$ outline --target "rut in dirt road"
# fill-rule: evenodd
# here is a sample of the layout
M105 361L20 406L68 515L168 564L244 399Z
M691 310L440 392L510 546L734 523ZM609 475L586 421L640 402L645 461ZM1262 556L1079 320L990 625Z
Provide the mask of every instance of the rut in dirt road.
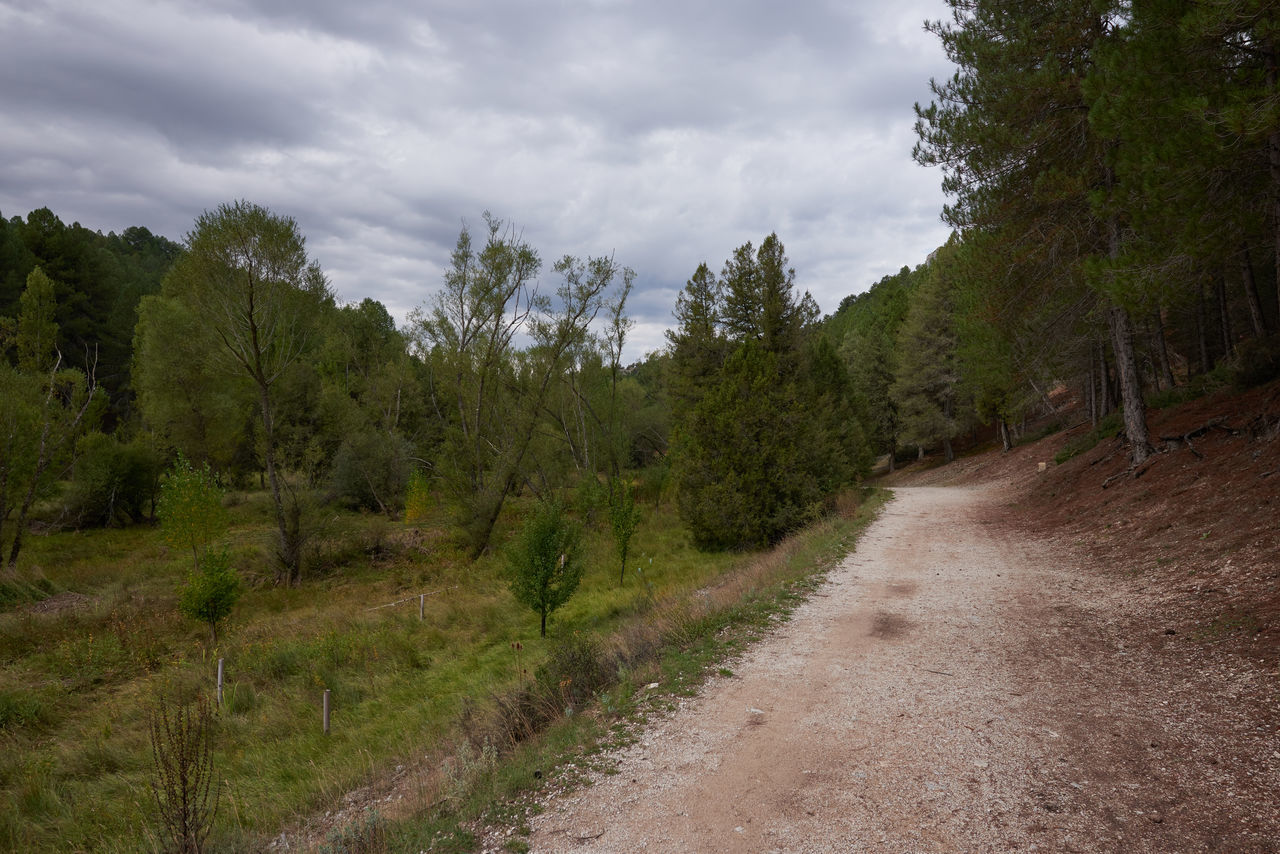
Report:
M1204 704L1248 673L1234 673L1207 686L1182 673L1154 677L1142 651L1128 649L1111 613L1123 608L1099 581L1073 567L1067 556L1002 530L996 491L952 488L903 488L828 581L787 623L734 664L735 677L715 679L671 716L647 726L635 745L618 753L616 774L600 776L591 787L545 803L529 843L533 852L742 851L815 852L896 851L1273 851L1278 828L1273 792L1280 777L1280 754L1266 762L1267 739L1248 710L1208 714ZM1234 763L1215 739L1246 747Z

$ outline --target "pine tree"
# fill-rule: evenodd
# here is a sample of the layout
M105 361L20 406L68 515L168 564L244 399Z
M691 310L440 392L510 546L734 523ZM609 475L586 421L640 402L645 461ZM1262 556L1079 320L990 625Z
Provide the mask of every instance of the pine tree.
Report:
M1028 287L1079 292L1088 286L1108 298L1105 311L1124 400L1126 431L1135 465L1151 452L1128 307L1106 288L1107 279L1088 275L1100 259L1114 259L1121 253L1124 235L1118 212L1094 207L1096 198L1115 182L1110 153L1118 141L1100 136L1091 126L1084 83L1100 48L1113 38L1119 23L1119 5L1095 0L1072 0L1046 5L951 0L952 22L929 25L959 70L951 80L932 83L935 102L918 108L916 160L944 168L943 188L954 200L944 208L944 218L965 236L973 231L998 232L1018 256L1036 258L1044 276L1022 280Z
M717 279L703 263L688 282L676 306L677 329L671 333L672 471L680 514L699 546L707 548L749 548L765 546L820 514L829 495L867 469L867 446L849 399L846 373L829 344L816 343L816 307L808 293L799 294L780 239L770 234L756 251L750 243L736 248Z
M959 434L964 424L959 393L961 378L959 372L952 282L935 259L923 284L915 294L910 309L897 337L898 362L890 392L900 419L903 441L923 448L942 443L946 461L951 462L954 457L951 440Z

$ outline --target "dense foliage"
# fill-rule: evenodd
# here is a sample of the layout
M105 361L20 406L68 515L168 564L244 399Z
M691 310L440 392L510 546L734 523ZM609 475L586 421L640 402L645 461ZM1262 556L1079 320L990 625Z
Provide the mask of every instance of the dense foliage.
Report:
M726 262L719 279L702 263L681 293L676 309L677 329L669 333L671 352L669 387L672 398L672 471L680 511L696 542L707 548L762 547L819 515L835 491L866 471L869 462L862 430L847 393L844 367L816 329L817 308L809 294L798 294L782 243L771 233L756 251L750 243L740 246Z
M1263 382L1277 375L1267 357L1280 322L1277 259L1280 248L1280 119L1277 70L1280 12L1273 4L1179 0L1066 0L1044 5L953 0L950 19L928 25L958 68L953 77L933 82L934 102L918 107L916 160L940 168L950 201L942 214L955 233L924 265L883 279L866 294L848 299L824 326L847 361L856 397L866 404L875 445L892 456L902 444L941 449L976 424L994 424L1007 449L1026 418L1051 409L1054 389L1072 391L1096 423L1111 412L1121 417L1135 465L1151 452L1144 405L1150 392L1215 381Z
M578 588L585 568L581 553L581 528L567 516L563 507L554 501L539 502L534 513L526 521L508 550L507 559L509 586L516 599L539 615L541 636L546 638L548 616L567 602Z

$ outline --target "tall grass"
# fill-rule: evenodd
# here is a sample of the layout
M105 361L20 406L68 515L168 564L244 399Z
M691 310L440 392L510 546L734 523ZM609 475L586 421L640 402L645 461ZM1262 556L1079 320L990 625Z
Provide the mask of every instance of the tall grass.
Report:
M222 799L210 840L211 851L259 851L265 840L398 765L423 770L419 807L456 799L482 765L485 738L506 751L521 739L501 739L493 722L537 673L578 672L557 697L557 706L529 734L564 715L560 700L581 705L603 692L621 691L620 673L658 667L658 649L692 648L733 613L734 603L777 598L779 584L793 584L813 568L805 549L837 549L847 522L830 521L767 557L697 553L668 509L646 509L622 586L607 531L591 530L585 545L589 569L576 597L551 617L547 642L539 641L537 615L517 605L505 588L500 554L468 564L443 531L442 516L418 529L359 514L334 514L322 546L332 558L300 588L255 587L245 594L215 648L203 626L179 618L174 603L186 564L161 546L157 532L143 527L34 537L26 566L56 589L78 595L45 614L24 605L0 615L0 842L0 850L133 851L154 846L152 812L146 796L150 771L146 708L163 691L212 695L217 659L225 659L226 684L212 759ZM269 528L259 495L236 496L227 543L249 580L268 578ZM577 638L599 638L595 653L547 663ZM332 700L332 732L321 732L320 699L327 688ZM604 661L604 681L590 689L581 667ZM383 839L387 823L379 816L368 834ZM416 593L430 592L420 619ZM454 768L455 780L437 779L445 766Z

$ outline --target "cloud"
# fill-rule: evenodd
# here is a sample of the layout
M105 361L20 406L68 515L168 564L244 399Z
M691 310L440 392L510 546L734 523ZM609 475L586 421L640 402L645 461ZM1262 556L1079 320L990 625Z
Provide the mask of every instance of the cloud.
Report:
M46 204L63 218L106 230L138 224L179 239L201 211L243 197L296 217L342 298L379 298L401 321L436 290L462 221L477 224L484 209L515 222L544 256L610 254L639 274L631 305L637 324L627 357L660 347L676 293L701 260L717 269L736 245L778 231L798 272L798 281L830 312L842 297L924 257L945 239L937 176L911 164L912 102L928 100L928 78L949 74L941 50L920 24L945 12L940 2L913 0L894 4L733 2L464 2L225 0L177 3L107 0L98 3L14 4L0 7L0 72L8 83L0 155L6 165L0 208L9 217Z

